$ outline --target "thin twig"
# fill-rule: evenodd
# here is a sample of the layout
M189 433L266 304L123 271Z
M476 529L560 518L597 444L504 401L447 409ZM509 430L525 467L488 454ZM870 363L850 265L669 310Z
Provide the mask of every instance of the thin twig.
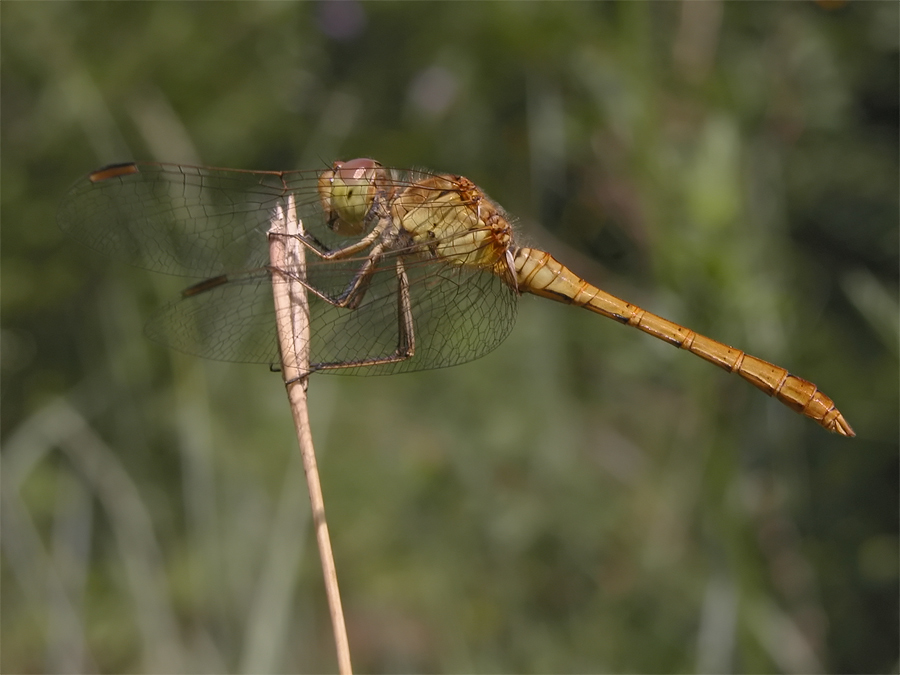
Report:
M306 393L309 369L309 308L306 290L302 283L306 275L305 257L302 246L295 236L303 233L301 220L297 217L293 196L289 194L285 212L280 208L273 219L269 237L274 297L283 375L291 407L307 481L312 513L325 583L337 653L339 672L343 675L349 675L352 671L349 648L332 550L325 516L324 503L310 429ZM283 274L278 270L290 270L291 274Z

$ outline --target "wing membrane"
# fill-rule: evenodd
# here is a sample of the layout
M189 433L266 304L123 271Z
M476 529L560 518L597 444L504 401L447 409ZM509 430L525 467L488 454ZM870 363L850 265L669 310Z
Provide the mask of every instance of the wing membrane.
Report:
M199 278L216 277L193 289L192 294L165 307L152 317L145 331L151 338L184 352L216 360L279 363L268 255L267 231L277 208L291 195L309 238L325 251L345 247L349 241L328 228L317 189L321 170L279 172L247 171L140 162L106 167L87 176L73 186L64 199L59 212L59 224L66 233L99 252L149 270ZM440 242L433 238L425 244L411 244L408 249L391 248L381 257L366 285L362 301L354 309L340 308L310 293L312 364L354 364L392 355L398 348L401 326L397 262L400 258L409 278L416 354L402 362L329 370L333 372L373 374L441 367L472 360L494 349L507 335L515 320L515 280L488 270L439 258L432 247ZM307 281L314 290L335 299L347 288L366 260L364 256L328 261L307 250ZM451 180L426 181L436 176L425 172L392 170L389 190L378 198L388 200L408 187L446 192ZM435 200L434 219L449 218L446 200ZM419 206L426 221L431 204L427 201Z
M342 374L375 375L443 367L474 360L493 350L506 338L515 321L517 296L509 283L489 270L427 259L403 258L410 284L411 307L414 319L415 353L410 359L394 363L323 370ZM279 363L270 274L264 271L243 276L167 305L153 316L147 326L147 336L180 351L215 360L270 363ZM354 363L392 355L400 341L400 314L395 256L388 256L373 274L362 303L355 309L339 308L309 292L311 323L310 363L313 371L323 364ZM309 285L335 296L358 269L359 260L308 263L307 278Z
M199 278L260 267L268 263L267 231L275 208L289 192L294 195L296 206L307 230L328 248L336 248L347 242L327 228L318 195L319 170L285 171L248 171L145 162L137 162L100 169L81 179L65 195L57 219L62 230L89 247L103 254L152 271ZM402 189L430 175L424 172L403 172L393 170L392 185Z
M94 250L149 270L184 276L208 277L225 272L260 267L268 261L266 233L274 209L285 194L285 173L243 171L149 163L136 163L94 172L74 185L64 198L58 217L60 226L65 232ZM315 192L317 171L290 172L293 188L303 196L301 216L315 219L318 208Z

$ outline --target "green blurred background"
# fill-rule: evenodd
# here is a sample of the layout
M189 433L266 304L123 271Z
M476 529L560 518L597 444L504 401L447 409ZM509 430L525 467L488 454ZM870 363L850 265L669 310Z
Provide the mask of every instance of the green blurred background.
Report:
M837 402L859 437L838 438L703 361L598 316L533 297L523 298L513 336L483 360L447 370L380 378L315 376L310 385L313 425L355 667L362 672L898 672L898 3L308 3L3 3L2 8L2 672L320 672L336 668L304 482L281 378L265 368L194 360L145 341L140 328L151 312L189 282L116 265L63 238L54 211L71 182L105 163L142 159L259 169L303 168L360 156L467 175L518 217L522 240L543 247L604 289L813 380Z

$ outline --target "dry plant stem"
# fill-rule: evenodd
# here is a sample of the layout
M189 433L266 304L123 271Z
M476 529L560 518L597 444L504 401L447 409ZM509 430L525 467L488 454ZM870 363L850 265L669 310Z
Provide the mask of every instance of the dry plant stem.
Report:
M336 571L325 515L323 498L309 423L306 391L309 368L309 313L306 289L300 281L305 279L305 257L300 243L292 235L302 234L302 223L297 217L293 196L289 195L283 212L280 208L273 219L269 237L274 296L283 375L291 407L308 485L309 495L336 645L339 673L349 675L352 671L348 641L338 586ZM292 270L289 276L278 270Z

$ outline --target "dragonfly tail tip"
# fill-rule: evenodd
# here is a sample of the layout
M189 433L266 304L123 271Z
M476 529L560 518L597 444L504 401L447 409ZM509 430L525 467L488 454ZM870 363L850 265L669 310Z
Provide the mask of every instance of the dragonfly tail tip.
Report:
M856 434L844 417L839 413L836 418L831 422L830 430L843 436L852 438L856 436Z

